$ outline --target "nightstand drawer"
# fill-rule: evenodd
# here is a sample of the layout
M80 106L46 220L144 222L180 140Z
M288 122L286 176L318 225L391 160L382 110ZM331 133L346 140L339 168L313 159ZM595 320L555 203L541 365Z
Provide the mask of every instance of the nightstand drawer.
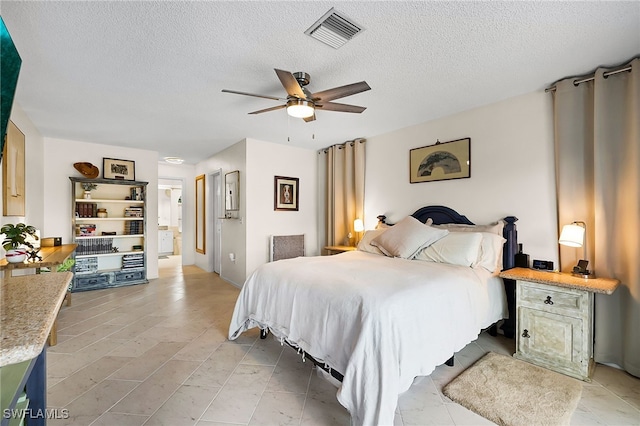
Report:
M526 282L520 282L520 292L518 295L520 302L529 306L550 311L561 310L579 312L583 309L583 303L588 302L584 292L575 291L570 289L560 289L557 287L548 286L543 284Z

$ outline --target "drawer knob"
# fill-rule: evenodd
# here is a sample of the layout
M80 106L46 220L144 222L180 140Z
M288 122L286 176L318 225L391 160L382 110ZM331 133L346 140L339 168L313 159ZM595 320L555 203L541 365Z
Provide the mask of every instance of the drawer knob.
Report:
M544 303L549 305L553 305L555 303L550 299L552 299L551 296L547 296L546 301L545 299Z
M527 329L524 329L522 335L523 338L530 338L530 337L529 333Z

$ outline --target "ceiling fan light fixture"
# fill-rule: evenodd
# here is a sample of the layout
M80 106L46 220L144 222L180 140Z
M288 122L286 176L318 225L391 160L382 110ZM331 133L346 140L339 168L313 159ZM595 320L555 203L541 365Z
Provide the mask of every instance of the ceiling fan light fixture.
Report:
M297 118L306 118L310 117L314 115L314 106L312 102L306 100L300 99L290 99L287 103L287 113L291 116Z
M177 157L164 157L165 162L166 162L170 164L181 164L185 161L181 158Z

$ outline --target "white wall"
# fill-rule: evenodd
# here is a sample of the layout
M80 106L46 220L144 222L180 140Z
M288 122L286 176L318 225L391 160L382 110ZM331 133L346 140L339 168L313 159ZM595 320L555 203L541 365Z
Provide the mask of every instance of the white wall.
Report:
M240 170L240 209L237 215L238 219L226 219L222 221L221 277L237 286L241 286L249 274L258 266L268 261L269 247L269 236L273 234L304 234L307 255L318 255L316 226L317 218L317 166L316 151L298 148L251 139L245 139L197 165L196 174L210 174L215 171L222 169L222 184L224 184L224 174L236 170ZM274 179L275 175L300 178L299 212L274 212ZM213 270L212 256L208 248L206 255L196 254L196 265L208 271ZM209 208L206 213L207 221L207 234L213 229L214 219ZM230 252L235 255L236 261L231 261L229 257ZM207 179L207 186L212 183Z
M256 268L269 260L269 235L282 235L305 234L305 253L309 256L319 255L317 247L317 232L316 227L317 219L317 154L315 150L305 149L255 140L247 139L247 200L249 208L246 214L247 222L247 259L246 270L247 276ZM282 176L299 178L299 211L274 211L274 176Z
M162 178L173 179L180 179L182 182L182 260L183 265L191 265L195 264L195 187L195 183L196 169L194 165L173 165L162 162L158 164L158 176L161 180Z
M221 181L224 185L224 174L236 170L240 170L240 209L237 216L243 219L228 219L222 220L221 231L221 269L220 274L222 278L237 286L241 286L246 278L246 229L245 220L247 208L246 177L246 141L243 140L220 152L214 156L197 164L195 171L196 176L203 174L207 176L206 183L207 187L206 191L209 195L212 184L211 174L216 171L221 170ZM209 272L213 271L213 248L206 246L206 254L195 253L195 264L201 268ZM207 199L205 212L206 222L207 241L212 241L210 235L213 231L217 218L211 208L211 202ZM230 260L229 253L235 253L235 261Z
M509 215L517 216L518 238L531 258L558 261L553 132L551 96L542 92L536 92L367 139L366 149L365 218L366 230L375 227L377 214L386 214L389 222L396 222L424 205L444 205L452 208L478 224L488 223ZM471 137L471 178L445 181L409 184L409 149L435 144L438 139L442 142Z
M102 164L103 158L114 158L135 161L135 180L148 182L146 206L147 210L147 237L145 243L147 250L147 275L149 279L158 278L157 191L158 163L158 152L151 151L60 139L44 138L44 157L46 161L44 165L44 206L46 206L42 236L61 236L64 243L70 242L72 234L71 218L72 208L70 176L82 177L73 167L74 162L89 162L98 167L102 175Z

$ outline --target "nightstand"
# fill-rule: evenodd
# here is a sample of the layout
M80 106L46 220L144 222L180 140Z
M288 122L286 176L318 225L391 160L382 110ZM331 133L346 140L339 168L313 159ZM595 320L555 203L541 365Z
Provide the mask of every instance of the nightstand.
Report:
M335 245L337 246L326 246L325 245L324 250L326 250L329 255L341 253L349 251L353 251L357 248L353 246Z
M612 294L619 284L619 280L603 278L584 279L565 273L540 271L526 268L513 268L500 273L501 278L516 280L516 352L513 357L589 382L594 367L593 349L594 293Z

